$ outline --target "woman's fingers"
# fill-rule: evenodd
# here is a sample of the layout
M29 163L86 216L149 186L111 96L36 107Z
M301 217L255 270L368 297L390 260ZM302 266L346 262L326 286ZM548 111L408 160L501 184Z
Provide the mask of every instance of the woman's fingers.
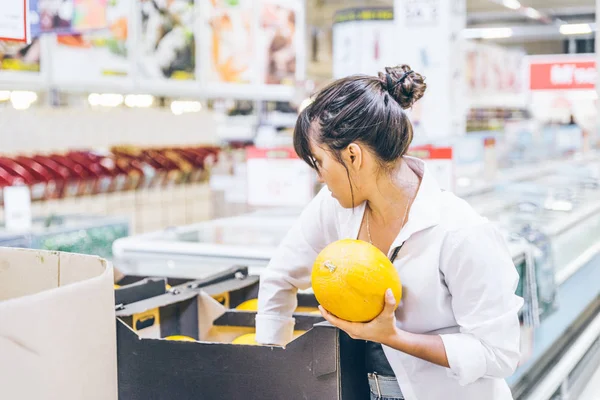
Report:
M323 317L329 322L333 325L349 333L351 333L347 331L351 328L352 324L353 323L338 318L324 309L323 307L319 305L319 309Z

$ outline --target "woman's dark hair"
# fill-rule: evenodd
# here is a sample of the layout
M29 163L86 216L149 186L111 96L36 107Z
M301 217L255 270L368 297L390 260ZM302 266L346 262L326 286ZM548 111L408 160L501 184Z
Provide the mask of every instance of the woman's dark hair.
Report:
M391 68L385 68L385 72L376 76L356 75L337 80L326 87L317 94L313 102L300 113L294 132L294 147L298 155L313 168L317 170L311 150L310 141L324 145L341 161L340 152L353 142L359 142L370 148L383 164L394 162L405 154L413 138L413 127L404 110L409 108L423 96L427 87L424 77L410 69L407 64Z
M349 172L341 157L341 151L354 142L358 142L368 147L378 158L382 165L388 165L396 161L406 153L413 137L413 127L404 110L409 108L423 96L427 87L424 77L410 69L407 64L387 69L376 76L354 75L335 81L319 92L312 103L301 112L296 124L294 134L294 146L297 153L307 164L318 171L310 146L311 140L320 145L324 145L346 169L349 177Z

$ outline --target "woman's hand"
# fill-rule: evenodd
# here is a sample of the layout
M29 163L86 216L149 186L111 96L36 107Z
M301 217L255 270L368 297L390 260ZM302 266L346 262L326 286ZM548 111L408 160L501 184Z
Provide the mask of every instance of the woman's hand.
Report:
M395 313L394 315L396 302L391 289L387 289L385 296L385 303L383 311L372 321L365 323L350 322L345 320L340 319L326 311L321 305L319 309L324 318L333 325L346 332L351 338L370 341L388 345L395 342L400 332L396 325Z
M342 320L327 312L323 307L319 306L319 309L324 318L333 325L344 331L351 337L355 339L365 340L382 344L394 349L444 367L449 367L449 363L443 342L440 335L418 334L407 332L397 328L395 316L395 299L391 290L387 289L385 297L385 305L383 311L376 318L369 322L365 323L359 323Z

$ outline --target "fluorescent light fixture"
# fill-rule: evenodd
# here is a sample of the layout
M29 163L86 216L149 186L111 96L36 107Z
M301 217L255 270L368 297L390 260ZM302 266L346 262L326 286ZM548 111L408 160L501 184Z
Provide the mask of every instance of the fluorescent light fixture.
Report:
M517 10L521 8L521 4L519 1L515 0L503 0L502 3L504 6L508 8L513 10Z
M154 97L151 95L146 95L140 94L138 95L129 95L125 96L125 105L131 108L137 107L138 108L146 108L151 107L154 101Z
M190 113L197 112L201 111L202 107L201 103L197 101L173 101L171 104L171 111L176 115L181 115L185 113Z
M124 101L124 96L119 94L101 94L93 93L88 96L88 103L92 106L115 107L122 105Z
M88 103L92 106L99 106L101 102L101 95L96 93L93 93L88 96Z
M525 15L530 18L533 19L541 19L542 15L541 14L539 11L533 8L529 7L528 7L526 8L525 9Z
M29 108L38 98L37 94L35 92L25 91L14 91L10 93L10 100L14 108L18 110L25 110Z
M508 38L513 35L513 30L510 28L472 28L463 30L463 37L470 39L495 39Z
M6 101L10 100L11 93L9 92L11 91L0 91L0 101Z
M565 35L569 35L586 34L592 33L592 29L590 25L585 23L581 23L583 24L566 24L560 25L559 29L561 34Z

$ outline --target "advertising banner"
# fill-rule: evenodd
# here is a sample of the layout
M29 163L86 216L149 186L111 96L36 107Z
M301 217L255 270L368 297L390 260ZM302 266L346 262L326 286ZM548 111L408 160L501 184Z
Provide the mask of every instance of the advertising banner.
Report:
M205 44L209 53L208 62L204 65L206 80L212 83L230 83L247 84L252 83L254 72L253 64L255 45L254 46L255 31L253 27L254 13L252 0L231 1L213 0L207 2L204 37L206 37Z
M92 85L105 83L109 80L123 80L128 77L131 81L130 36L129 32L132 3L127 0L109 0L107 4L106 13L107 28L75 35L60 35L53 39L51 44L52 60L52 78L55 83L63 85L88 83Z
M557 123L577 125L586 131L591 132L596 132L598 99L596 84L598 77L596 65L596 56L592 54L579 54L573 55L560 54L552 55L528 56L528 71L530 98L532 115L538 120L548 123Z
M596 85L597 75L596 62L593 55L587 59L571 60L558 59L553 61L549 59L545 61L539 60L540 61L532 60L529 65L530 87L531 90L560 90L595 89Z
M149 81L181 80L185 81L194 80L196 76L196 49L194 25L195 21L195 5L194 0L141 0L139 4L139 22L140 30L137 45L139 54L136 55L136 70L140 80L140 85L144 85Z
M30 75L39 73L41 69L41 50L39 38L34 38L30 44L13 41L0 41L0 77L6 72L10 71L23 72Z
M103 29L107 27L107 8L109 0L38 0L38 11L40 22L40 29L42 33L73 34L93 30Z
M202 42L200 46L201 58L202 81L211 96L267 98L276 99L293 98L296 83L303 78L304 64L304 4L298 0L211 0L202 3L203 7L201 11L203 18L201 33Z
M304 39L296 36L296 30L297 11L293 2L289 2L269 0L263 0L261 4L260 13L258 44L257 48L258 64L261 72L260 83L271 85L294 85L297 65L297 42Z

